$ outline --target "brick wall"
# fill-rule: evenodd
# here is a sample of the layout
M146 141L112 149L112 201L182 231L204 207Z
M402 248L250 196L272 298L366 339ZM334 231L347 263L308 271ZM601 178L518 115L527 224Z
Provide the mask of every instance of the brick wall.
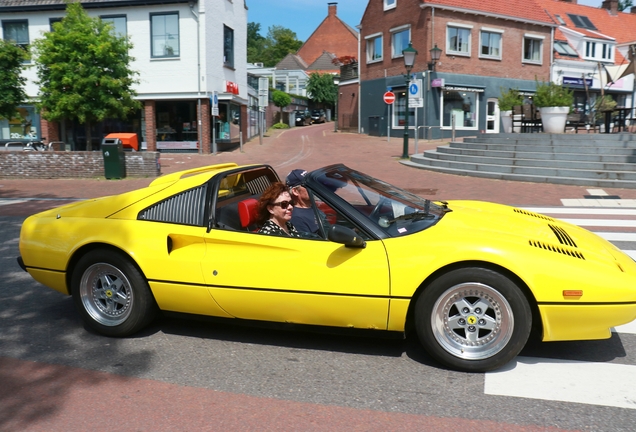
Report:
M306 63L310 65L326 51L334 54L339 57L344 56L350 56L357 57L358 46L357 35L351 32L343 22L336 16L337 12L336 5L332 4L328 6L328 16L318 27L309 38L301 47L297 53Z
M339 86L338 121L338 126L339 130L357 132L358 128L358 110L359 85L356 81L355 83Z
M410 24L412 46L419 51L412 71L419 72L427 70L432 42L442 49L442 55L436 66L436 72L532 80L536 79L549 81L551 55L550 50L551 31L550 27L440 9L436 9L433 22L430 8L421 9L418 2L399 2L395 9L384 11L382 0L369 3L364 15L361 32L360 74L363 81L405 74L403 57L392 58L391 39L390 29ZM471 43L470 56L446 55L446 32L448 23L471 25ZM483 27L503 30L502 60L483 59L479 57L479 46L480 30ZM526 33L543 36L543 61L541 65L522 63L523 38ZM367 63L365 37L377 33L383 33L383 60L375 63Z
M63 151L58 152L18 151L1 151L0 156L0 178L10 179L27 178L51 179L56 178L96 178L105 176L102 152L92 151L71 152ZM159 152L125 152L127 177L156 177L160 175Z

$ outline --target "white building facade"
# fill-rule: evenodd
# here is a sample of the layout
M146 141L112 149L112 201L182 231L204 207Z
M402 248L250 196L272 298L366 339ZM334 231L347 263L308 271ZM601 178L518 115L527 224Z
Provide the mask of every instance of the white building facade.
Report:
M209 152L214 148L232 147L247 139L247 113L248 95L246 61L247 9L244 0L163 0L151 1L128 0L116 1L91 0L80 2L90 16L99 17L112 23L117 33L127 35L133 44L131 69L138 72L137 97L145 106L138 113L126 120L107 120L95 126L93 148L97 148L103 137L112 132L136 132L147 150ZM0 1L0 21L2 25L2 37L23 44L30 44L45 32L51 31L51 24L64 18L66 6L65 1L35 0L31 1ZM31 103L20 108L20 118L0 119L0 141L38 139L49 141L62 140L78 150L85 147L83 127L70 121L54 124L41 120ZM39 92L34 62L25 64L24 73L28 80L26 91L31 101L37 101ZM217 116L211 117L212 106L219 111Z

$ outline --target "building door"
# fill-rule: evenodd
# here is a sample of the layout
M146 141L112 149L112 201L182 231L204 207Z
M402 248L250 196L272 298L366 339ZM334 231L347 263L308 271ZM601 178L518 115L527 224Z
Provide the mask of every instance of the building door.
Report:
M500 113L498 105L498 98L489 98L487 101L486 127L486 133L499 133L500 127Z

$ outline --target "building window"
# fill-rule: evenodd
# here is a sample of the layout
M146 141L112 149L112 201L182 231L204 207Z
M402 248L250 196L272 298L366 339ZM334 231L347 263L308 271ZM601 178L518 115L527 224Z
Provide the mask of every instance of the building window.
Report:
M404 128L405 122L405 112L407 105L407 98L405 88L400 90L394 91L396 98L394 103L392 124L392 128ZM415 123L414 116L415 112L415 108L408 108L408 127L410 128L414 127Z
M397 0L384 0L384 9L385 11L396 7Z
M28 20L21 20L19 21L2 21L3 33L3 37L5 41L12 41L21 47L26 50L29 44Z
M578 55L576 51L566 42L562 41L555 41L554 44L555 51L561 55L574 57L578 57Z
M470 55L470 39L471 31L469 28L451 27L449 26L447 29L447 51L449 54Z
M367 37L367 62L372 62L379 61L383 59L383 53L382 46L383 40L382 35Z
M54 32L54 24L55 24L62 21L62 19L61 17L57 17L55 18L49 18L49 24L51 33L53 30Z
M19 106L17 110L15 117L8 119L0 117L0 139L5 140L28 139L41 138L39 129L40 119L34 106Z
M110 23L113 27L113 34L120 37L125 37L127 34L127 21L126 16L103 16L99 18L101 18L104 23Z
M392 57L394 58L403 56L402 51L407 48L410 41L410 27L399 31L393 32L391 36L392 38L392 52L393 50Z
M151 56L156 58L169 57L177 57L180 55L179 50L179 17L178 13L174 12L173 13L151 14Z
M451 128L454 120L454 125L456 129L477 129L478 107L478 103L477 92L462 90L449 90L445 89L442 93L442 99L441 104L443 108L442 123L442 128Z
M224 65L232 68L234 67L234 30L224 25L224 39L223 43Z
M480 44L480 57L488 58L501 59L501 47L502 37L501 33L497 32L487 31L482 30L480 34L481 41Z
M595 53L596 43L587 41L586 44L586 57L590 58L594 58L595 57Z
M524 37L523 56L523 61L531 63L542 63L542 40L540 39L529 37Z
M602 44L602 59L607 60L612 60L612 52L613 50L611 45L607 44Z

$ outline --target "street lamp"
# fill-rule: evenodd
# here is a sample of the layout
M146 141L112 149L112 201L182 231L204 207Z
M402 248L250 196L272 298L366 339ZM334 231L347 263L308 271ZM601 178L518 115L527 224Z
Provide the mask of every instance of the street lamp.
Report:
M435 48L433 48L429 50L431 57L431 62L428 63L428 69L431 71L435 71L435 66L438 60L440 59L442 50L436 46L438 45L436 43L434 47Z
M338 112L339 94L339 86L340 76L338 75L334 75L333 78L333 82L336 88L336 99L334 105L334 132L338 132L338 117L337 110Z
M408 146L409 134L408 130L409 122L408 116L409 112L409 98L410 90L409 92L410 80L410 73L415 61L415 58L418 53L416 49L413 48L411 43L409 43L408 47L402 51L406 72L405 78L406 80L406 97L405 116L404 129L403 150L402 159L409 159L408 150Z

